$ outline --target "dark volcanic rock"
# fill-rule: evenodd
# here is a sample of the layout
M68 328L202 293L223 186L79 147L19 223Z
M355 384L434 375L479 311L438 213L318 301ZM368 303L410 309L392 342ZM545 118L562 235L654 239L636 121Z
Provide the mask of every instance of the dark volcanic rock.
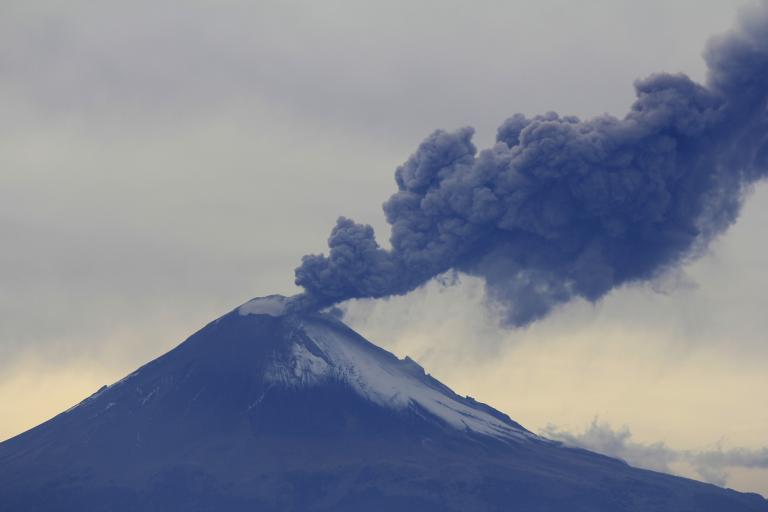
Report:
M586 451L568 448L534 435L502 413L476 401L458 396L409 359L401 360L366 341L340 322L326 315L295 316L283 314L284 298L274 297L252 301L204 327L177 348L38 427L0 444L0 511L40 511L396 511L655 512L768 512L768 503L758 495L739 493L699 482L630 467L623 462Z

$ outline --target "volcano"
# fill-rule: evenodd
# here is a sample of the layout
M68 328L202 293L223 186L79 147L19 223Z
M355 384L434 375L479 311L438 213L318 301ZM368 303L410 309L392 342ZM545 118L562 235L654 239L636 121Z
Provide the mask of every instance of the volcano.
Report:
M176 348L41 425L0 444L0 511L393 511L560 511L725 512L768 511L768 502L759 496L632 467L619 460L562 445L534 434L492 407L459 395L435 379L410 358L400 359L364 339L331 314L290 314L285 297L271 296L252 300L205 326Z

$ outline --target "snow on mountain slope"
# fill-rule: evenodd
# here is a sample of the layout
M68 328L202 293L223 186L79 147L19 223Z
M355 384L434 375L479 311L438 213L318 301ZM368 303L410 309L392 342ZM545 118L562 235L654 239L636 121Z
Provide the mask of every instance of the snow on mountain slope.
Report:
M409 409L432 415L454 428L503 439L525 440L538 437L513 422L493 415L472 401L458 396L445 386L425 374L424 369L408 357L402 360L356 336L341 323L326 315L313 315L299 319L290 337L290 350L275 353L264 377L274 384L289 387L315 386L332 381L343 382L362 397L378 405L402 411ZM253 299L236 310L241 315L260 315L279 316L284 313L288 298L277 296Z
M105 386L72 409L0 445L0 510L19 512L145 511L312 512L392 511L445 512L519 510L534 512L768 512L768 503L762 498L658 473L636 469L620 461L582 450L568 448L534 435L499 411L449 390L409 358L401 359L369 342L331 315L295 313L285 297L273 296L253 300L204 326L181 344L112 385Z
M307 360L315 362L316 356L307 351L298 351L306 359L296 358L297 364L302 364L306 368L328 372L347 383L362 396L378 404L397 409L404 409L416 404L455 428L496 437L522 439L535 436L527 431L515 428L481 410L466 405L444 391L424 381L421 367L421 377L405 370L417 364L409 359L393 362L382 357L351 339L342 336L325 325L308 323L304 327L304 331L330 363L325 367L320 364L305 364Z
M254 298L237 308L240 315L259 314L264 314L277 317L283 315L288 301L286 297L278 295L270 295L270 296Z

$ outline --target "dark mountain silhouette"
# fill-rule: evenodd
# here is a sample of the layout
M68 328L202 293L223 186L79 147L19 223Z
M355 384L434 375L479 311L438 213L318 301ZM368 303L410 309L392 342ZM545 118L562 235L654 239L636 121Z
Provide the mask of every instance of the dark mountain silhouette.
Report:
M568 448L535 435L503 414L470 398L458 396L409 359L402 360L372 344L329 314L286 315L284 297L272 296L251 301L204 327L175 349L36 428L0 444L0 511L27 511L474 511L747 512L768 511L768 502L756 494L745 494L694 481L634 468L621 461L582 450Z

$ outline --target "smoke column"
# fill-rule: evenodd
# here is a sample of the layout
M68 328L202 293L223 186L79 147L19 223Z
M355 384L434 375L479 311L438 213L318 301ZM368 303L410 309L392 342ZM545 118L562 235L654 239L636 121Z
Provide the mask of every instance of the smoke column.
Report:
M637 99L623 120L607 115L588 120L561 116L552 112L530 119L517 113L499 126L495 146L478 152L472 142L473 128L463 128L453 132L439 130L427 137L395 174L397 190L382 206L392 228L391 249L379 247L372 227L340 217L329 238L329 255L306 255L295 272L296 282L306 291L295 298L295 307L314 310L353 298L377 298L408 293L439 274L454 271L484 278L488 297L504 306L509 325L525 325L548 314L554 307L577 297L595 301L622 284L647 280L701 252L737 218L744 194L752 183L765 176L768 165L768 0L743 12L736 30L711 40L704 52L709 71L706 85L699 85L683 74L657 74L635 83Z

